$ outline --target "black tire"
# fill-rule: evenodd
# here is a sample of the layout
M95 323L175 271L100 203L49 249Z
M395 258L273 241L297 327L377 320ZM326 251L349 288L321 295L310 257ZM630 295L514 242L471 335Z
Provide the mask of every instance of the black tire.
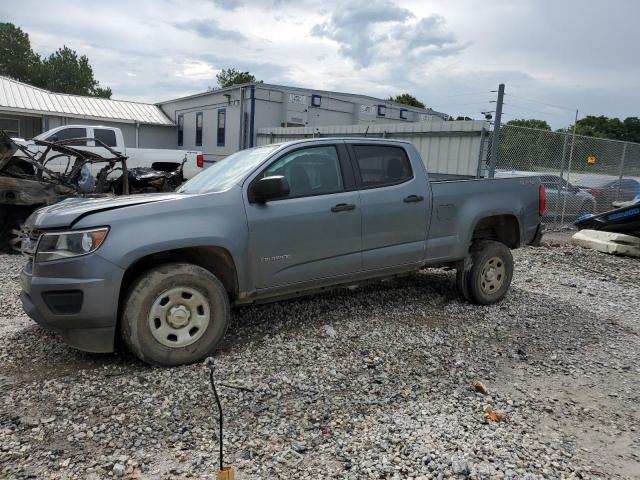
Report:
M222 283L210 272L193 264L183 263L167 263L148 270L134 281L127 294L120 323L121 337L128 348L141 360L154 365L171 366L192 363L201 360L211 353L224 336L230 320L229 298ZM183 308L181 322L187 314L195 315L193 308L178 303L190 302L192 297L183 297L189 300L168 301L164 318L152 318L163 307L162 302L171 295L180 290L188 290L184 295L193 294L204 303L195 307L202 317L208 312L209 318L207 325L200 330L187 321L186 325L176 327L169 312L173 309ZM181 332L180 337L188 337L195 328L193 344L169 346L173 341L172 336L178 341L178 337L170 332Z
M510 249L505 245L496 241L484 240L473 245L467 258L459 266L457 273L457 287L462 297L476 304L488 305L498 302L503 299L510 286L513 274L513 260Z

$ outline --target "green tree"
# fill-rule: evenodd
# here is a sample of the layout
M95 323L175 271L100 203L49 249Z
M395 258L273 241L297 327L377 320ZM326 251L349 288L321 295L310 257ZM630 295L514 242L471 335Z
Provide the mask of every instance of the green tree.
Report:
M559 168L561 159L558 153L562 151L563 137L552 132L551 128L546 121L535 119L516 119L507 122L505 126L501 128L498 152L498 168L537 171L543 171L550 168L554 169Z
M593 116L589 115L577 121L576 126L576 134L585 136L611 139L635 142L640 142L640 119L637 117L628 117L623 120L616 118L611 118L604 116ZM568 133L573 131L573 124L565 129L560 130Z
M404 93L393 97L389 97L389 101L402 104L421 108L425 108L425 105L414 96L408 93Z
M6 76L22 82L33 83L36 78L37 72L37 68L40 63L40 59L38 55L33 52L28 34L18 27L10 23L0 23L0 75Z
M94 78L93 70L86 55L79 56L75 51L65 46L43 60L33 52L28 35L18 27L10 23L0 23L0 74L32 85L50 90L54 92L110 98L112 93L110 88L100 86L99 82Z
M243 72L238 70L235 68L230 68L226 69L222 69L216 76L219 88L225 88L233 85L251 83L262 83L262 81L257 81L255 76L251 74L247 71Z
M99 83L94 77L93 70L86 55L79 56L75 51L65 46L64 46L42 61L41 72L41 83L44 88L53 91L79 95L99 96L105 98L110 98L112 89L100 87Z
M534 119L515 119L507 122L507 125L510 125L537 129L550 131L551 129L550 125L546 121L542 120Z

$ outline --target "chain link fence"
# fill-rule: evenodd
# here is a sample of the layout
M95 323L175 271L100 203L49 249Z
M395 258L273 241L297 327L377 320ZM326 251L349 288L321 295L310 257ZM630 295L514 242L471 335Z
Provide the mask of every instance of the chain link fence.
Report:
M544 221L549 231L571 227L576 218L583 214L600 213L615 208L614 203L633 200L640 192L640 144L529 128L509 125L501 128L495 176L502 177L528 175L540 175L547 194L547 209ZM489 162L491 146L489 146L486 159L487 167Z

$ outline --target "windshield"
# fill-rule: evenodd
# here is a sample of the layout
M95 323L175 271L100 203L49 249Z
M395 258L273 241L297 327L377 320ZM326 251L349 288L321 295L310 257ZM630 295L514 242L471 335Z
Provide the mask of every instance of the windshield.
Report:
M180 193L199 193L218 192L226 190L241 180L244 176L250 172L280 145L269 145L262 147L258 147L237 152L215 163L184 184L178 191Z

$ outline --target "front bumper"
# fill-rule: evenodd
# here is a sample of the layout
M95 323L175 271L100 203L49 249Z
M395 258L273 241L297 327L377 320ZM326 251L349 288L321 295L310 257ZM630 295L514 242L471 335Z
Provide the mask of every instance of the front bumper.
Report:
M113 352L118 312L119 291L124 271L115 265L94 253L89 255L39 264L28 264L21 273L21 284L22 290L20 297L26 314L42 327L58 332L71 347L91 352Z

